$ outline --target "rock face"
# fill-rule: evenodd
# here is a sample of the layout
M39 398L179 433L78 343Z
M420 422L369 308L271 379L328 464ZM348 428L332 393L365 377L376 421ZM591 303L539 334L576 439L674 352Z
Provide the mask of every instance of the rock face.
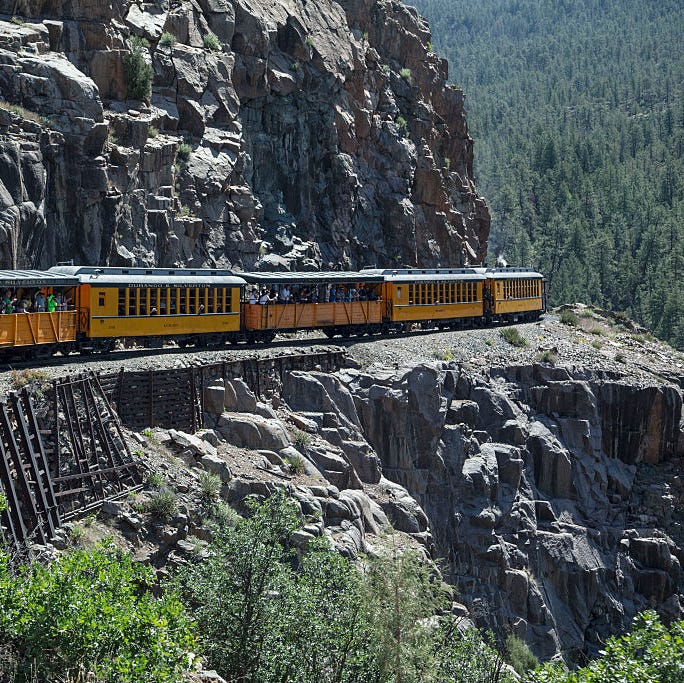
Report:
M429 51L430 30L414 10L388 0L245 2L241 0L195 0L173 4L21 2L0 2L0 79L0 96L14 108L0 110L0 260L4 267L47 267L68 257L82 263L233 266L264 269L406 264L421 265L480 263L484 257L489 228L488 208L475 191L472 173L472 141L468 135L461 91L447 85L447 64ZM153 78L148 102L130 100L126 61L135 49L152 68Z
M352 393L365 437L380 458L383 476L405 488L419 505L436 547L436 557L444 558L447 577L457 585L476 622L503 634L510 631L525 639L540 657L549 657L560 651L569 656L596 651L609 633L625 630L636 611L654 606L670 619L684 615L683 530L677 504L684 496L679 468L682 408L681 392L674 386L633 386L626 382L602 379L588 371L538 366L498 368L478 373L444 363L369 375L354 370L343 373L348 390Z

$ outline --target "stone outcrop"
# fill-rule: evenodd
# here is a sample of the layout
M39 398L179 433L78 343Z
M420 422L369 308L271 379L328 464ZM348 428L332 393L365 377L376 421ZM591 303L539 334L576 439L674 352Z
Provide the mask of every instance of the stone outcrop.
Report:
M608 634L623 630L637 611L654 606L668 618L684 615L683 528L674 505L684 497L681 479L669 467L684 455L676 449L681 438L682 396L677 386L635 386L624 380L604 379L588 371L542 366L496 368L478 373L460 366L427 365L372 375L345 370L345 383L354 397L363 432L380 459L383 476L402 485L419 505L436 547L436 556L444 558L447 577L457 585L476 622L500 633L512 632L527 640L539 656L550 657L560 651L570 657L597 650Z
M9 108L0 109L0 259L5 267L47 267L60 260L117 265L214 265L264 269L406 264L415 265L478 263L484 259L489 228L488 208L474 190L471 140L468 135L461 90L447 85L447 64L429 51L430 30L413 9L388 0L246 3L241 0L194 0L170 5L41 1L0 4L0 91ZM125 61L135 49L151 67L153 76L148 102L130 100Z
M392 525L393 529L407 535L433 559L440 559L444 578L456 585L475 623L503 635L511 632L526 640L540 657L549 658L560 652L569 659L596 651L608 635L625 629L636 612L653 606L667 618L684 616L684 516L680 510L684 492L681 476L682 398L680 387L655 382L638 384L628 378L580 368L527 365L480 369L457 364L433 363L397 369L377 368L371 373L349 368L335 373L293 371L284 376L278 411L260 403L241 380L210 386L205 393L205 410L215 405L214 419L223 438L235 446L259 451L262 471L289 472L293 467L340 493L305 505L317 509L337 547L348 556L372 550L371 536ZM240 496L260 491L263 482L230 483Z

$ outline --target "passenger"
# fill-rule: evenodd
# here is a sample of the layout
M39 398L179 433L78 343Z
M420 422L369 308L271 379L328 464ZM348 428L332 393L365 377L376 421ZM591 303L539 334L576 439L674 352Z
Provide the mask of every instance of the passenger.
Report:
M35 312L44 312L46 309L46 299L41 289L35 294Z
M15 298L12 303L13 307L13 312L16 313L22 313L26 312L24 305L23 300L19 299L20 298Z
M313 290L312 294L311 292L310 302L313 303L317 304L319 299L318 296L318 292L317 290Z
M269 297L268 302L271 303L276 303L277 299L277 293L275 288L271 288L270 292L269 293Z
M359 288L358 293L358 300L361 301L366 301L367 299L367 293L365 288L362 284Z
M156 307L152 307L150 313L150 315L157 315L158 313L157 309ZM200 308L201 310L203 307L203 305L201 305Z
M63 309L63 297L62 293L58 292L55 294L55 298L57 305L57 311L62 311Z
M47 298L46 302L47 312L52 313L56 311L57 305L56 299L52 293L50 293Z
M258 302L258 291L255 287L250 291L249 296L249 303L252 304L257 304Z
M198 307L197 314L200 315L201 315L205 313L205 309L204 304L200 304L199 309ZM155 313L153 314L156 314L156 309L152 309Z
M2 299L1 306L2 313L12 313L12 299L11 290L6 290L6 291Z
M337 298L337 291L335 287L331 286L329 290L328 301L333 303L336 302Z
M344 286L340 286L337 290L337 300L338 302L342 302L346 301L346 294Z
M280 290L279 299L281 303L287 303L291 302L292 295L290 290L286 284Z
M263 288L258 302L262 305L265 305L269 303L269 296L268 292L266 288Z
M355 287L352 286L349 290L348 293L348 301L358 301L358 293Z

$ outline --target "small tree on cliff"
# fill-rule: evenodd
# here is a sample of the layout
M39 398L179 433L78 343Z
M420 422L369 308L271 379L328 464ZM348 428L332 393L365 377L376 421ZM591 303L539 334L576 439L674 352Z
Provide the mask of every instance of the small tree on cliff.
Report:
M132 50L123 57L123 71L128 97L139 100L148 100L150 96L153 74L152 66L145 60L144 46L138 42L133 45Z

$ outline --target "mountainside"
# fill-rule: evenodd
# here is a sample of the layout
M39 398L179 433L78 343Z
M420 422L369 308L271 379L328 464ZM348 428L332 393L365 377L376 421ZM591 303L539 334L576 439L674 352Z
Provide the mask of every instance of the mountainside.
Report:
M45 267L70 257L80 263L232 266L263 269L406 264L421 265L475 263L484 259L489 227L488 208L476 192L472 176L472 142L468 135L461 90L447 85L447 64L428 50L430 31L414 10L390 1L251 2L240 0L196 0L166 4L124 2L106 3L3 0L0 9L0 94L5 102L0 110L0 256L2 267Z
M549 280L553 304L582 300L626 313L678 347L684 348L681 288L672 286L684 273L684 56L681 49L684 15L681 3L664 0L650 2L581 0L574 2L528 2L524 0L489 0L452 3L441 0L418 0L415 4L432 25L435 49L449 58L452 80L463 87L467 99L469 120L476 147L475 164L478 185L492 207L493 219L490 253L503 256L510 264L538 266Z

